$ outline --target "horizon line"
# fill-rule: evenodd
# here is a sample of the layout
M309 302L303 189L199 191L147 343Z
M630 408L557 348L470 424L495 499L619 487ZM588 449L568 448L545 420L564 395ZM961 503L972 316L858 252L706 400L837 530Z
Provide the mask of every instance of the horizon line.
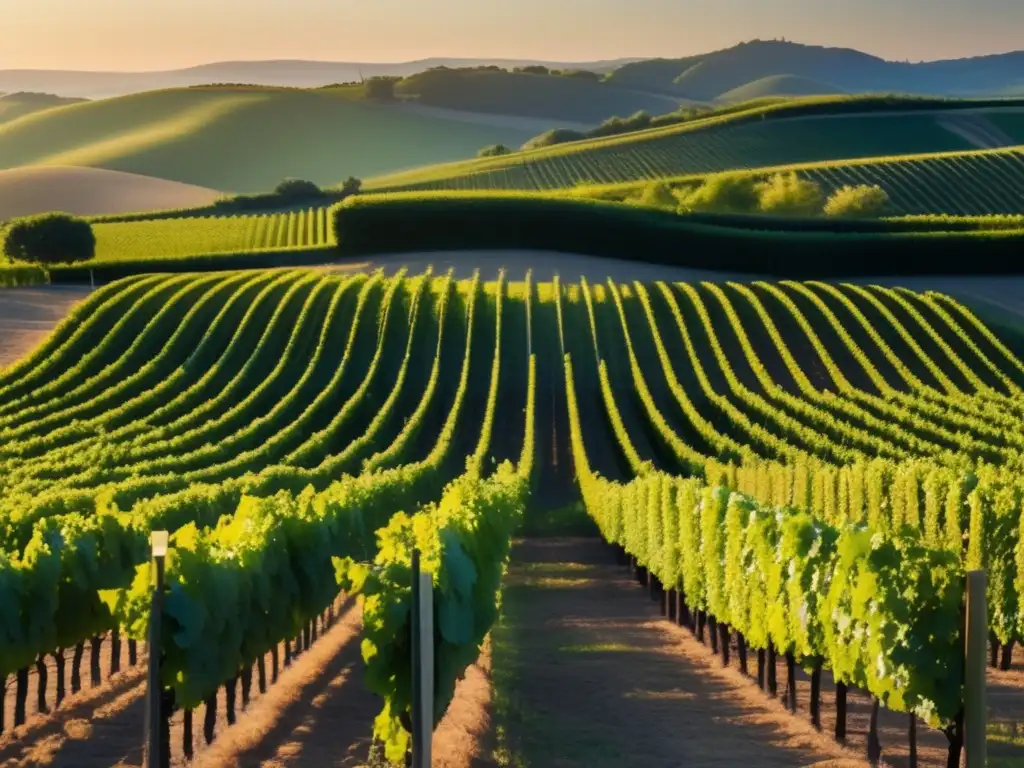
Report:
M457 61L484 60L509 63L534 62L545 64L586 64L679 59L705 55L756 42L776 42L812 48L823 48L835 50L851 51L873 57L889 63L935 63L1024 53L1024 48L1013 49L955 57L912 60L906 59L891 59L857 48L794 41L783 37L770 39L756 38L744 40L727 47L690 54L682 53L676 56L615 56L572 61L531 57L499 56L448 56L438 54L406 60L347 60L305 59L292 57L214 60L168 68L140 70L101 70L27 67L1 67L0 72L73 73L87 75L149 75L173 73L217 65L298 63L332 65L356 65L395 66L421 63L438 59Z

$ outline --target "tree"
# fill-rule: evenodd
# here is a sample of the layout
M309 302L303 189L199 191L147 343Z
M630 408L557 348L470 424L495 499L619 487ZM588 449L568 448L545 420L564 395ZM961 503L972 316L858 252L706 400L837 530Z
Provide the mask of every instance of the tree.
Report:
M372 77L366 80L365 87L365 95L367 99L372 99L384 101L392 101L396 99L395 90L395 84L399 78L393 77Z
M876 218L884 215L889 207L890 200L888 194L878 185L861 185L853 186L847 185L836 190L829 198L824 207L824 213L829 216L856 218Z
M589 70L577 69L562 70L557 73L562 77L585 80L595 82L599 82L603 79L603 75ZM551 74L555 74L554 70Z
M526 65L528 66L517 67L513 69L514 73L541 75L549 75L550 71L546 66L540 65Z
M355 195L360 192L362 183L360 179L352 176L350 176L342 183L341 187L342 195L347 196Z
M10 260L41 264L71 263L87 261L95 257L96 240L91 225L83 219L64 213L49 213L14 220L9 226L4 243L4 253Z
M770 214L794 216L811 216L821 213L825 198L818 183L799 177L795 172L775 174L765 181L757 184L755 188L759 198L758 207L761 212Z
M319 197L323 194L321 189L318 185L311 181L300 179L288 178L278 184L274 189L274 193L285 200L302 200Z
M477 154L478 157L493 157L511 154L513 150L503 144L495 144L482 148Z

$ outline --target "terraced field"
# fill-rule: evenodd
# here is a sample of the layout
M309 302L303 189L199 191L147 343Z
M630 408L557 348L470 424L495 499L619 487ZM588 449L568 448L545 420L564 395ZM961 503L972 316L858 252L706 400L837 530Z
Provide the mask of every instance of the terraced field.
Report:
M177 706L191 713L240 677L267 682L263 654L295 639L305 648L341 589L366 594L367 679L392 709L377 733L400 753L405 741L394 717L408 707L407 621L409 541L416 541L437 577L440 621L438 679L444 704L495 619L502 567L533 486L555 494L578 479L589 511L609 542L622 547L690 611L742 635L747 647L813 664L935 727L949 723L960 707L959 628L964 566L979 562L996 574L988 594L990 626L998 647L1009 648L1024 632L1020 580L1024 365L1020 337L1000 337L949 296L885 288L815 283L540 283L445 276L288 270L133 277L98 290L30 357L0 374L0 617L8 631L0 675L16 675L9 708L15 724L27 717L31 665L60 649L141 636L149 616L148 531L175 530L167 575L176 599L167 606L165 685ZM864 577L891 584L869 616L850 587ZM902 630L885 636L882 668L873 642L879 620ZM793 537L814 534L826 544L792 554ZM790 560L799 567L774 577L768 563ZM876 545L863 540L861 522L881 534ZM810 630L792 629L802 602ZM895 562L870 554L884 543ZM839 626L860 628L836 641ZM765 605L785 612L769 619Z
M241 253L268 249L325 247L333 243L334 239L326 207L286 213L235 216L217 216L143 220L93 224L98 262L161 258L173 259L183 256L212 253Z
M1024 207L1024 151L1018 148L940 154L873 158L772 167L750 172L756 175L793 171L820 184L827 194L845 185L879 185L889 194L894 215L966 215L1019 214ZM643 184L626 184L593 187L582 192L612 199L639 194ZM703 177L684 176L664 179L673 184L697 185ZM576 194L571 191L557 194Z
M744 113L606 138L571 143L493 159L443 165L368 180L367 189L471 188L552 189L584 184L599 184L819 161L968 150L977 148L962 137L940 126L934 114L893 113L883 113L752 119Z

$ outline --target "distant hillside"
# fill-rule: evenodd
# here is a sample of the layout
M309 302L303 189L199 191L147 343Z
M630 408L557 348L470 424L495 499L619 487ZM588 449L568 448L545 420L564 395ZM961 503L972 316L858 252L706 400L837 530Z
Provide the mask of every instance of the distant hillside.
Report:
M149 72L94 72L59 70L0 70L0 91L44 91L66 96L101 98L161 89L216 83L247 83L272 86L315 87L336 83L353 82L373 76L407 76L438 66L461 67L495 65L510 69L518 66L541 65L558 68L580 68L604 73L637 59L624 59L588 62L551 62L530 60L431 58L422 60L397 63L330 62L294 60L218 62L183 69Z
M1024 51L954 60L915 63L887 61L855 50L805 45L789 42L756 40L707 54L671 60L646 61L622 66L609 75L610 83L674 94L696 100L712 100L746 84L772 75L790 75L827 83L843 91L852 93L889 92L960 96L1011 95L1024 86Z
M102 215L150 210L201 206L212 202L221 194L214 190L161 179L100 169L57 166L36 166L0 171L0 220L56 210L81 215Z
M474 156L481 147L498 143L516 147L537 132L536 127L474 122L451 115L424 114L407 107L362 102L357 89L299 90L221 87L166 90L54 108L0 125L0 169L33 164L90 166L154 176L230 192L268 191L284 177L306 178L325 186L352 175L361 177Z
M61 106L79 102L83 99L66 98L44 93L18 92L0 96L0 125L28 114L57 106Z
M791 75L774 75L751 82L722 94L718 99L724 102L742 102L758 99L774 97L807 96L819 95L842 94L841 90L825 83L808 78Z
M774 173L794 171L800 176L816 182L827 195L845 185L873 184L883 188L890 197L890 211L893 215L1016 216L1010 223L1019 226L1020 213L1024 208L1024 152L1019 148L867 158L762 168L742 173L749 178L762 179ZM590 187L579 192L585 196L611 201L636 200L643 192L647 182L629 182L621 184ZM671 187L678 189L693 189L705 179L701 175L662 179ZM576 192L565 189L564 196L576 196Z
M423 104L467 111L534 117L588 124L596 124L614 115L629 115L641 110L654 114L669 112L677 107L681 100L665 96L649 94L606 84L594 79L539 74L517 73L488 69L432 69L404 79L397 86L397 93L415 97Z
M752 103L712 116L660 128L518 152L503 157L479 159L406 172L368 180L365 189L557 189L583 184L603 184L788 164L967 150L1013 144L1012 122L1024 113L1024 102L997 107L998 102L829 96ZM1006 128L994 121L1007 120Z

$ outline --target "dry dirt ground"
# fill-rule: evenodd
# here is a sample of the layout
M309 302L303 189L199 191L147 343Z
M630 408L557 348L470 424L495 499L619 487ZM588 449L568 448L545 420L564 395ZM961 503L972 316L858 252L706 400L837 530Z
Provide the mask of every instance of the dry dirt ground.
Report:
M172 208L195 207L211 203L221 194L215 190L154 177L104 169L70 166L25 166L0 171L0 220L55 210L81 215L100 215Z
M591 538L526 539L516 542L503 596L503 613L478 663L469 669L434 737L434 765L444 768L585 768L749 765L761 768L801 766L863 768L869 703L862 693L850 691L847 741L844 747L832 741L834 689L826 674L822 685L823 733L811 728L807 714L809 681L801 671L797 678L798 712L792 715L739 671L735 651L729 668L688 632L668 620L601 541ZM338 601L338 620L261 695L256 694L233 726L226 723L223 690L217 706L217 739L208 747L202 742L202 707L195 712L193 743L197 758L190 764L204 767L370 766L372 720L380 702L364 689L360 656L360 610L354 601ZM142 665L97 688L69 699L54 715L31 719L28 726L0 740L0 768L40 765L85 768L141 766L144 713ZM1024 765L1024 671L990 673L990 767L1001 768ZM907 717L883 711L879 722L884 765L908 768ZM918 723L918 765L925 768L945 766L945 737ZM172 718L173 765L182 767L182 714ZM785 692L785 666L779 662L779 696Z
M0 289L0 370L12 364L36 347L76 304L86 298L90 292L89 287L51 286L45 287Z

